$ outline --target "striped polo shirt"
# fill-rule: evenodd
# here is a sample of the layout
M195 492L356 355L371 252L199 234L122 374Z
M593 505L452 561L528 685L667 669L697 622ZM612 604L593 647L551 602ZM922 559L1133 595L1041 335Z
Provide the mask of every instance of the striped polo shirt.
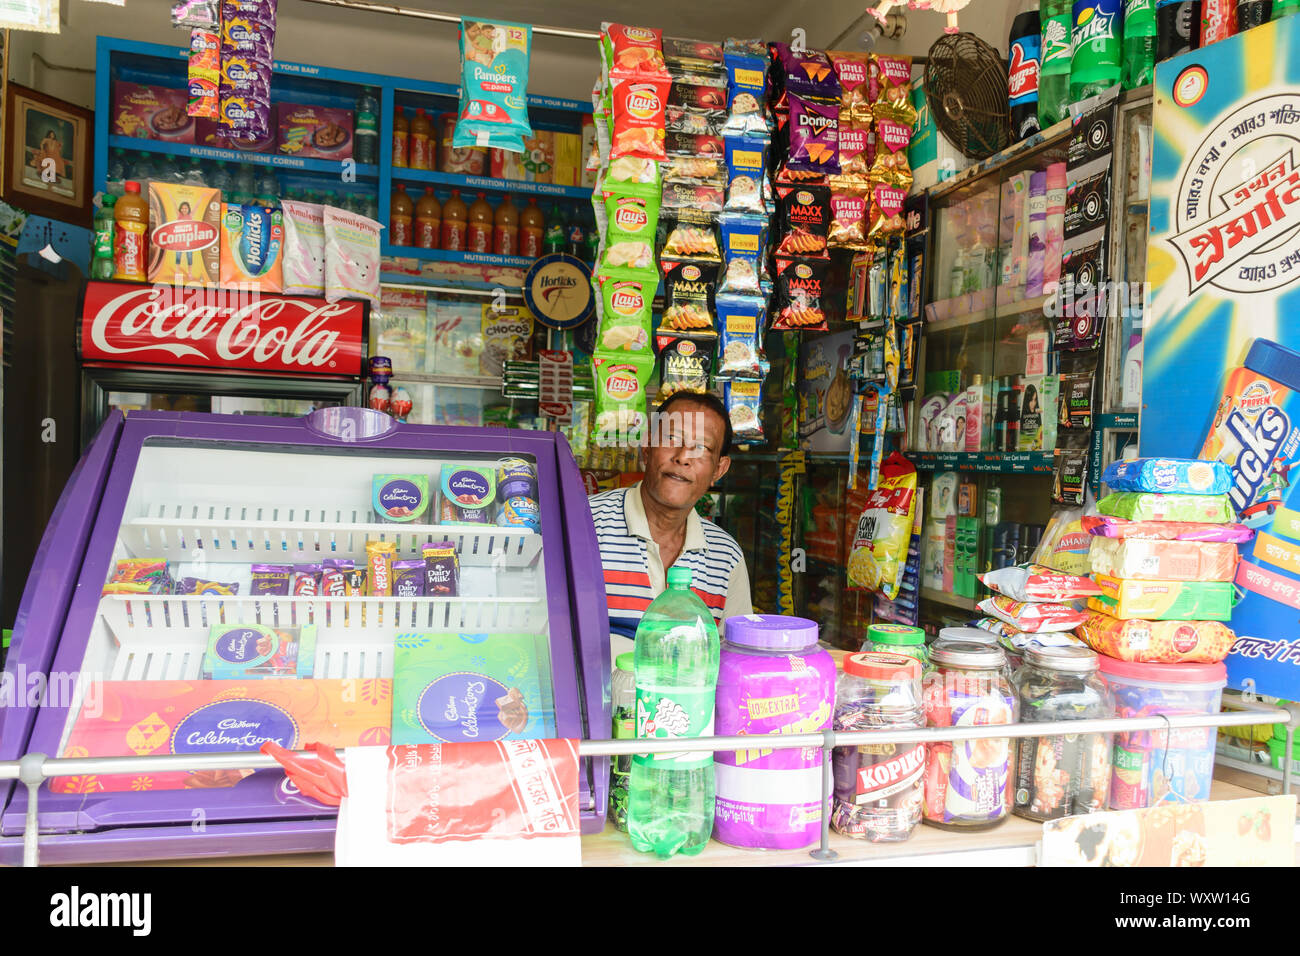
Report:
M665 572L658 546L650 534L638 483L630 487L601 493L589 498L602 561L612 634L632 639L647 605L665 589ZM752 613L749 584L743 553L734 538L693 510L688 517L683 549L674 566L686 567L692 571L692 590L708 607L720 629L725 617Z

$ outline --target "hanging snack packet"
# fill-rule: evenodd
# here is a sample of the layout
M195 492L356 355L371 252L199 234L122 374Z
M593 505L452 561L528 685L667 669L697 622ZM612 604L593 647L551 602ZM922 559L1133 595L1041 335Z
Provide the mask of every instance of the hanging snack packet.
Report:
M666 67L672 76L697 75L725 78L722 44L716 42L670 37L663 37L661 42Z
M778 255L776 280L777 308L772 328L778 330L826 331L828 327L825 308L826 282L829 260L816 258L792 258Z
M623 183L607 184L602 193L607 224L605 233L601 263L607 267L628 267L642 269L654 269L653 256L659 211L659 188L653 184Z
M914 177L907 157L913 128L888 118L881 118L875 122L876 146L875 155L870 177L879 182L907 189L911 186Z
M726 265L724 275L719 288L720 292L759 295L762 290L760 275L766 246L765 235L768 221L762 217L736 213L727 213L722 216L723 251Z
M325 298L332 303L348 298L368 300L377 308L380 301L380 223L363 216L326 206L324 210L325 242Z
M768 370L768 364L762 352L760 336L766 314L766 300L760 297L719 294L715 301L719 334L719 344L716 377L720 379L737 378L765 378Z
M764 114L768 60L765 52L757 56L749 52L734 52L729 40L723 55L728 77L727 102L727 117L724 127L725 132L740 134L748 133L761 135L767 133L767 121Z
M664 167L664 179L683 186L702 185L715 188L726 184L726 166L722 158L715 156L670 155Z
M902 213L906 190L898 187L877 183L873 184L870 197L871 203L868 214L867 227L867 236L869 240L881 240L895 236L901 236L906 228Z
M646 386L654 367L654 355L649 349L639 352L609 352L599 349L592 355L596 376L594 430L596 443L604 445L637 445L643 440L647 423Z
M733 431L734 442L739 445L764 443L765 439L762 424L762 381L734 379L724 383L724 400Z
M866 233L870 185L867 181L854 178L830 177L830 208L831 220L826 242L829 247L862 250L869 248Z
M604 175L602 187L608 187L615 183L653 184L657 193L660 187L659 164L648 158L636 156L625 156L611 161Z
M792 93L789 97L790 112L789 123L789 152L783 167L792 172L806 172L828 175L840 174L838 143L839 113L838 101L828 103L797 96Z
M716 233L714 217L708 213L687 209L676 209L666 218L666 239L661 253L663 257L701 259L719 263L722 257Z
M615 82L611 91L613 126L610 154L611 160L624 156L637 156L659 161L666 159L664 113L670 82L666 74L661 78L645 76Z
M829 51L827 55L831 62L840 86L840 113L841 131L846 124L851 123L865 130L871 124L871 81L870 54L863 52L849 52Z
M826 53L814 50L795 52L786 42L771 43L772 51L783 77L783 89L792 96L813 97L828 100L840 100L841 86L831 62Z
M916 124L916 111L911 102L911 58L907 56L890 56L877 54L872 57L869 97L872 106L872 115L877 120L882 118L894 120L911 128Z
M527 90L532 29L530 25L462 18L460 34L461 75L459 110L453 137L453 148L491 147L523 153L525 140L533 135L528 113Z
M662 210L691 211L697 213L721 213L724 202L724 183L720 181L712 184L683 182L665 179L662 190L661 206Z
M284 200L281 204L284 221L283 288L284 294L323 295L325 291L324 207L318 204Z
M903 575L913 523L917 482L916 469L896 452L882 463L877 487L868 495L864 509L858 521L847 569L848 589L878 590L891 600L897 597Z
M782 234L776 255L825 255L826 251L831 214L830 204L831 189L824 185L777 185L776 191Z
M664 306L660 329L678 332L688 332L695 336L712 338L716 333L713 322L714 298L716 290L718 264L704 260L674 260L666 259L662 261L664 290Z
M219 29L222 23L218 0L181 0L171 6L171 16L174 27L187 27L209 29Z
M765 212L762 187L766 172L766 141L740 136L730 136L725 139L727 186L724 208L729 211L755 212L761 215Z
M604 267L597 272L597 282L602 307L597 349L607 353L650 352L650 340L652 307L658 281L658 272Z
M660 404L673 394L680 391L707 392L709 387L709 375L713 360L713 342L706 340L701 341L688 336L658 334L656 338L660 368L660 384L655 401Z
M674 77L669 94L668 107L681 107L691 110L707 113L712 121L720 126L725 126L727 111L726 75L725 71L717 77L693 75L680 78Z
M221 35L213 29L194 28L191 33L188 75L189 100L186 114L196 118L217 119L219 115L218 100L221 71Z
M864 128L845 125L842 109L838 135L840 175L865 180L870 174L876 154L876 142L874 134Z
M611 77L646 76L667 76L667 71L662 46L662 31L656 29L626 26L621 24L605 23L602 27L602 61Z

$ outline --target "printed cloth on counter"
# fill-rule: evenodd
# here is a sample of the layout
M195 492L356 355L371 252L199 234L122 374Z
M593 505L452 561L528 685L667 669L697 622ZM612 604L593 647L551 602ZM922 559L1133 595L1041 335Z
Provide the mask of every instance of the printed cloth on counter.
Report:
M1089 556L1093 572L1123 579L1190 581L1233 581L1238 559L1236 544L1195 541L1172 541L1092 537Z
M1097 653L1123 661L1158 664L1185 663L1218 663L1227 656L1236 637L1233 631L1221 623L1212 621L1153 621L1130 619L1123 620L1098 612L1090 615L1076 632Z
M336 864L340 866L486 866L519 865L538 866L581 865L577 740L551 739L350 748L345 755L347 795L340 803L336 836Z

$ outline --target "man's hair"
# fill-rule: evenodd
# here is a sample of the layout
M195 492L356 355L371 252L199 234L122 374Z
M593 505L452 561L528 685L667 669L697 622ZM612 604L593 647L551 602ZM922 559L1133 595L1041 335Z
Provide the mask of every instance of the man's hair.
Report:
M724 404L717 396L711 393L687 390L675 392L658 407L657 414L663 416L668 413L673 406L682 403L687 403L702 406L717 415L721 420L724 426L723 442L718 457L728 456L731 450L734 436L731 421Z

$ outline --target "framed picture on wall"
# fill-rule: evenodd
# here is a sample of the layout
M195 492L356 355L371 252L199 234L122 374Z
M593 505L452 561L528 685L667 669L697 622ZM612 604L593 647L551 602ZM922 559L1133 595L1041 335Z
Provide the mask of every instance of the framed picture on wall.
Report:
M10 82L5 89L4 130L3 199L12 205L37 215L85 226L90 226L92 215L91 165L93 128L91 111Z

